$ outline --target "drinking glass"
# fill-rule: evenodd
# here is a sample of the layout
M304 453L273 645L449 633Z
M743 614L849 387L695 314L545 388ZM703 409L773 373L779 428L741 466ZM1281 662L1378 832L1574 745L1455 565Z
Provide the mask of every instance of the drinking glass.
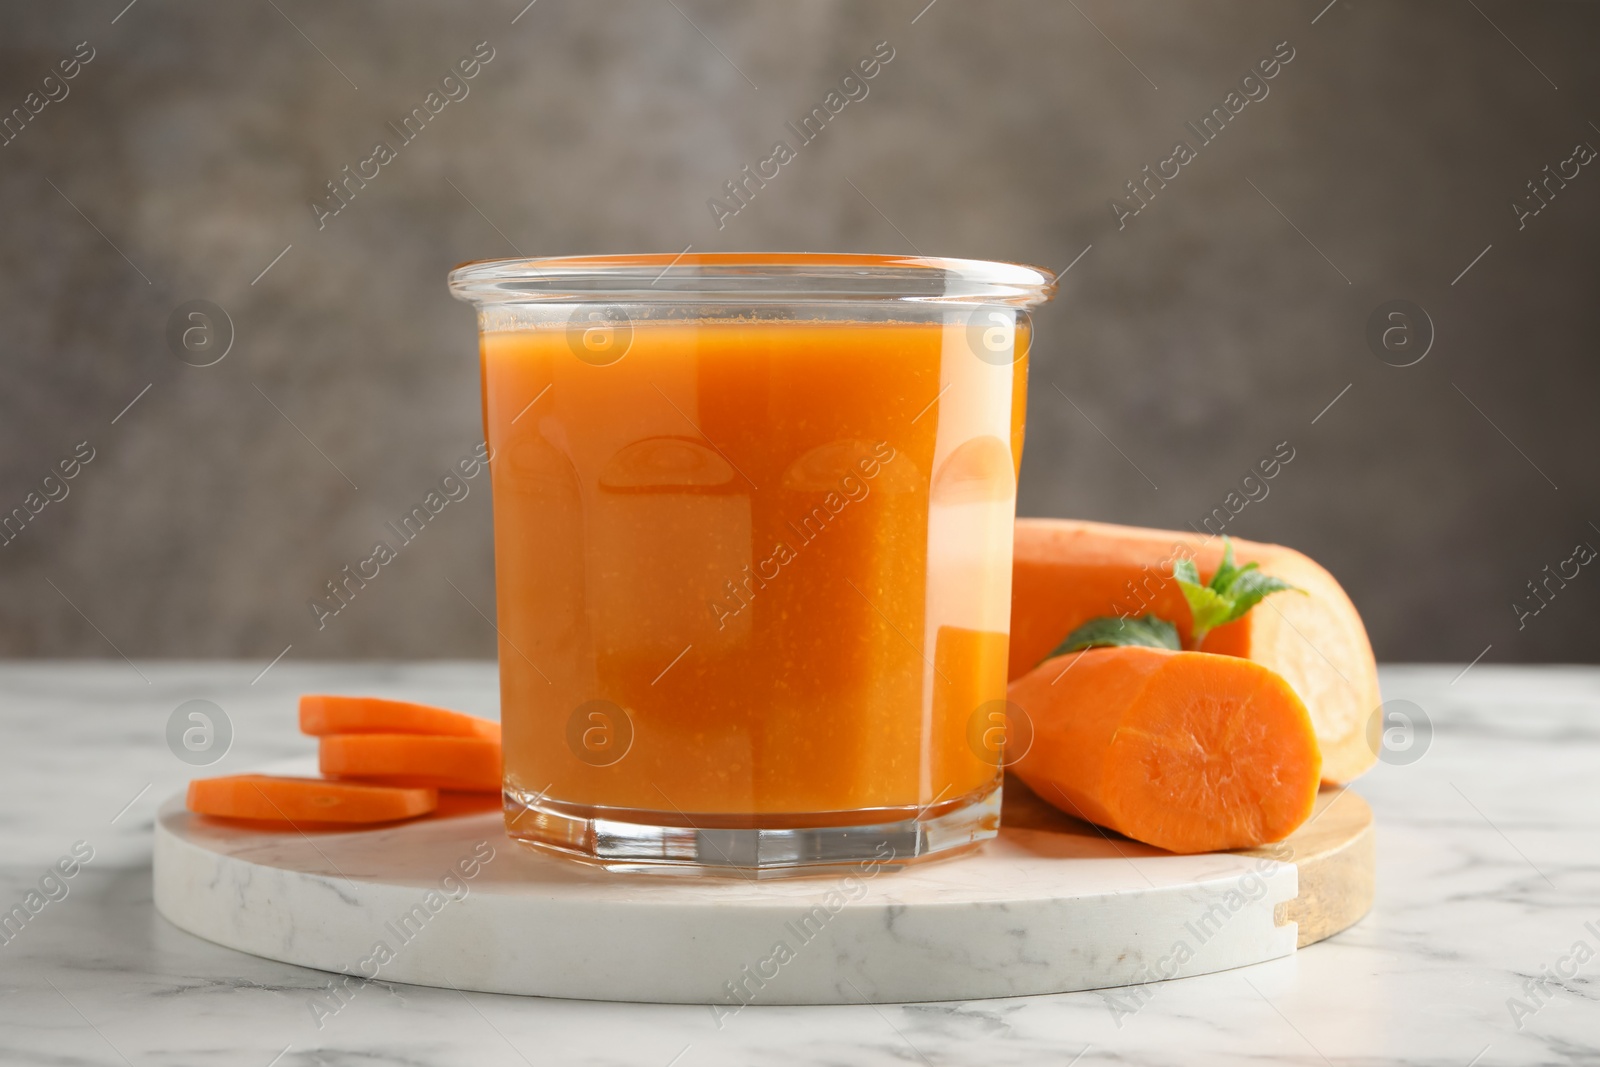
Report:
M478 309L485 432L491 458L507 832L517 839L611 867L780 870L867 861L898 863L970 845L996 833L1003 765L997 739L1005 696L1015 489L1022 448L1031 309L1054 293L1049 273L1012 264L920 257L720 254L496 260L467 263L449 274L452 292Z

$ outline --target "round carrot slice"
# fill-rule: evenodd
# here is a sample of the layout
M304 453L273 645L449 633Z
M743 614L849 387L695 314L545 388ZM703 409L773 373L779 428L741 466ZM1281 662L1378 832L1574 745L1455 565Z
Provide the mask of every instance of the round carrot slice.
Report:
M430 788L407 788L294 777L248 774L190 781L186 802L190 812L232 818L299 824L361 824L397 821L433 812L438 802L437 792Z
M326 775L405 786L424 786L465 791L498 792L501 787L501 746L498 739L416 735L418 734L334 734L322 737L319 748L320 771Z
M499 741L501 734L499 722L431 705L372 697L306 694L299 700L299 721L301 732L314 736L337 734L370 733L476 737Z

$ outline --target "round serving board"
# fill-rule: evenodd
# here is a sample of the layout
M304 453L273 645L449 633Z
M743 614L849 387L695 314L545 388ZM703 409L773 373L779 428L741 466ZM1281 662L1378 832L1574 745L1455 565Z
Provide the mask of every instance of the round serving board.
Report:
M1281 957L1352 925L1371 906L1374 864L1372 811L1351 791L1323 791L1312 819L1284 843L1246 852L1177 857L1066 817L1008 779L1000 835L965 855L899 867L869 865L799 877L754 879L609 872L531 850L506 838L498 809L444 813L414 822L363 832L267 832L190 814L178 796L163 805L154 832L154 900L174 925L220 944L276 960L366 978L494 992L588 999L708 1004L719 1019L747 1004L809 1004L962 1000L1121 986L1217 971ZM331 1012L357 979L330 979Z

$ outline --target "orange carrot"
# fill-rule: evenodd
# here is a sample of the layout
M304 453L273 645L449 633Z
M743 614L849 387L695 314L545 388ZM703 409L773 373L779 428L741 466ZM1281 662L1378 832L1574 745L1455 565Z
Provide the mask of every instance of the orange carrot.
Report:
M1309 817L1318 788L1321 758L1307 708L1281 676L1256 663L1237 657L1130 646L1096 649L1051 659L1009 686L1008 699L1024 710L1032 724L1032 744L1012 769L1035 793L1067 813L1169 851L1184 853L1252 847L1284 838Z
M299 719L301 732L314 736L341 734L372 733L476 737L499 741L501 736L498 722L431 705L371 697L309 694L300 696Z
M189 783L186 802L189 810L200 814L298 825L317 824L366 824L407 819L433 811L439 800L434 788L404 788L293 777L247 774L194 780Z
M324 775L380 782L388 785L425 786L466 791L497 792L501 787L501 746L499 741L482 738L370 733L366 734L334 734L320 738L320 769Z
M446 789L439 792L438 806L430 817L439 819L452 818L502 810L503 802L500 792L467 792Z
M1174 623L1187 643L1191 633L1191 610L1171 574L1176 553L1188 553L1205 579L1213 576L1223 554L1223 541L1194 534L1065 520L1021 519L1016 523L1009 675L1014 680L1029 672L1077 627L1096 617L1153 615ZM1380 704L1375 658L1359 614L1337 581L1322 567L1299 552L1280 546L1236 540L1232 543L1240 563L1257 562L1263 572L1285 580L1306 594L1282 594L1260 604L1241 619L1211 630L1199 648L1204 651L1249 658L1281 674L1308 707L1321 746L1325 781L1346 783L1371 766L1377 754L1367 735L1370 718Z

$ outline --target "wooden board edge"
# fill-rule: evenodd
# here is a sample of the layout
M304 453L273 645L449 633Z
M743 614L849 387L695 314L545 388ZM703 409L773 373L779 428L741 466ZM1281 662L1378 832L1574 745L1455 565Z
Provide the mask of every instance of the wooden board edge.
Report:
M1298 923L1297 948L1303 948L1351 927L1370 911L1375 896L1376 876L1376 835L1372 811L1363 798L1347 789L1326 792L1319 800L1317 812L1306 826L1276 847L1280 857L1298 867L1298 897L1277 906L1274 920L1280 925L1290 922Z

